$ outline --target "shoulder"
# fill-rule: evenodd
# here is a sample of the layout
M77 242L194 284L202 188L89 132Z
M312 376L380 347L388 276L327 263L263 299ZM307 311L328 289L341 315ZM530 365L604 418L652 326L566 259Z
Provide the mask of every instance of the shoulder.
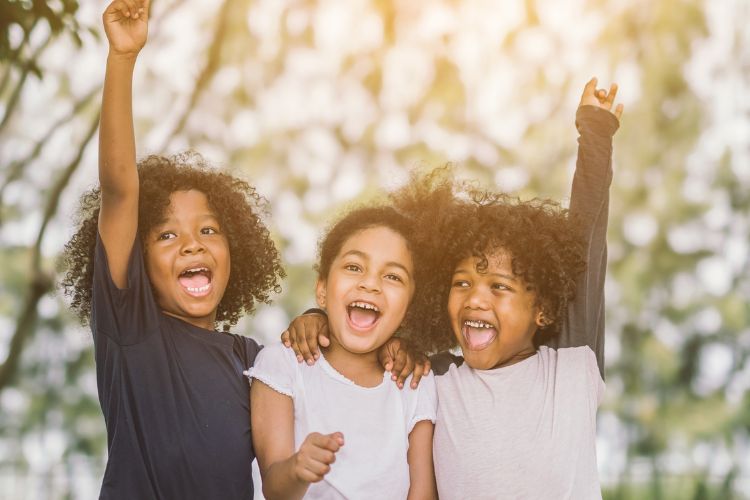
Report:
M444 352L438 353L430 357L430 359L432 370L435 376L441 376L447 373L451 366L459 367L465 362L462 356L455 355L445 350Z
M604 382L599 371L595 353L589 346L561 348L556 350L542 345L539 350L540 358L554 372L558 382L573 387L586 387L591 395L596 399L598 405L601 401L604 388Z
M596 365L596 356L592 349L589 346L585 345L584 346L570 347L565 347L557 349L545 346L540 346L539 351L541 355L551 358L555 358L562 363L575 363L585 365L592 362Z
M282 365L283 366L293 366L297 364L297 361L293 350L286 347L280 342L276 342L261 348L259 345L255 362L255 367L261 366L270 367ZM257 345L253 340L248 338L248 340Z
M259 352L263 348L254 339L240 334L230 334L234 342L234 350L246 366L252 366Z
M287 348L281 342L272 344L261 349L257 356L253 365L243 373L251 380L255 379L259 380L281 394L293 397L294 393L295 381L297 377L297 361L292 350Z

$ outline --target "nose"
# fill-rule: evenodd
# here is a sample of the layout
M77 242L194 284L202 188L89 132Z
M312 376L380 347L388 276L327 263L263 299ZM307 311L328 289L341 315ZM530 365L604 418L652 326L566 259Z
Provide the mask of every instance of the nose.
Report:
M205 252L205 248L200 239L191 233L189 233L184 235L184 241L181 249L181 253L185 255L191 255Z
M484 291L477 287L472 289L469 294L466 301L465 306L468 309L477 309L484 310L489 308L489 303L485 294Z
M378 276L372 273L365 273L362 277L358 285L358 288L366 291L376 293L380 291L380 282Z

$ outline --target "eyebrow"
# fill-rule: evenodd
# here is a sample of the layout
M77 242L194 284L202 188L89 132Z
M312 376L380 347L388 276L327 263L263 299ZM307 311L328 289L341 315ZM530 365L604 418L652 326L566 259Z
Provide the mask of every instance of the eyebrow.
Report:
M479 273L488 276L492 276L501 278L516 282L519 280L516 276L499 273ZM470 272L462 268L454 271L453 276L460 273L464 273L468 274Z
M350 250L341 256L344 257L351 255L357 256L368 261L370 256L366 253L359 250ZM411 274L407 268L402 264L394 261L390 261L385 263L386 267L396 267L402 269L406 273L409 278L411 278Z

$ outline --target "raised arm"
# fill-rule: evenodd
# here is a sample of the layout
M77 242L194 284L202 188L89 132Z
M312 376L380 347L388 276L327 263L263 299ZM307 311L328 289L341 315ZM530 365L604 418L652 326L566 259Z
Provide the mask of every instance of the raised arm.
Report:
M127 288L126 272L129 257L137 232L139 185L135 157L135 145L132 115L132 77L137 55L146 42L149 0L116 0L108 6L103 15L103 22L109 45L102 102L99 143L99 178L101 189L101 204L98 227L106 253L112 279L118 288Z
M612 110L617 90L616 84L612 85L609 92L596 89L597 79L592 79L585 86L576 116L576 125L580 134L577 160L570 202L570 213L582 223L587 251L587 269L579 278L575 299L569 304L568 315L559 335L546 343L554 348L589 345L596 355L600 372L603 378L604 324L604 284L607 260L606 238L609 202L609 189L612 179L612 138L618 127L623 108L621 104Z

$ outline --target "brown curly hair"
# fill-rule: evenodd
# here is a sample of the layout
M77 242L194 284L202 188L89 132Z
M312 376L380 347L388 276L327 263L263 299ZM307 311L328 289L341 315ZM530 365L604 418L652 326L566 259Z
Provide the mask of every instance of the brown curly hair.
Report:
M536 345L557 333L567 310L567 303L575 297L577 277L585 270L585 247L579 223L556 202L546 199L522 200L480 188L473 184L454 181L451 166L433 170L427 175L413 175L409 184L391 196L393 204L402 213L415 220L416 238L421 246L428 249L423 253L431 270L428 281L423 288L427 296L415 298L423 337L419 343L432 353L458 346L446 311L453 271L461 260L473 256L480 258L480 268L488 266L487 257L500 248L511 255L513 272L522 279L536 292L538 304L549 323L538 331L534 341Z
M170 157L151 155L137 164L140 189L139 202L138 239L142 242L153 227L163 222L169 206L171 194L177 191L198 190L206 195L209 205L218 217L228 239L231 266L228 284L217 310L216 320L225 331L235 324L243 314L253 313L257 302L269 303L271 292L280 293L280 280L286 276L280 262L280 255L261 216L266 215L266 200L247 182L211 168L197 152L186 152ZM101 194L98 187L85 193L80 200L78 229L64 248L62 263L65 273L61 283L64 293L71 298L71 308L85 325L88 321L91 311L93 268Z

